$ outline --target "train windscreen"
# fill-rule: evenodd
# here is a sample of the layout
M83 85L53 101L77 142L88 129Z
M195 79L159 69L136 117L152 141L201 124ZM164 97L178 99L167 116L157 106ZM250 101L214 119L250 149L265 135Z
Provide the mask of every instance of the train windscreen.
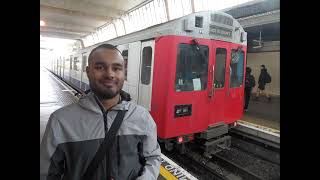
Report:
M177 92L184 91L195 91L204 90L207 88L208 74L208 54L209 48L205 45L201 45L197 46L193 44L180 44L178 48L177 60L176 69L176 77L175 86Z

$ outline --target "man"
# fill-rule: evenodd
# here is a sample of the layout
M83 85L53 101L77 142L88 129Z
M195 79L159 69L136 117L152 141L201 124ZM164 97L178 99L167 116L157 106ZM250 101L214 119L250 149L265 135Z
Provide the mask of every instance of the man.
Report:
M271 101L271 99L270 95L266 92L265 93L265 88L266 84L271 82L271 77L269 73L268 73L266 68L265 65L261 65L261 71L260 73L258 82L259 86L258 86L256 99L258 100L260 95L263 94L266 96L269 102Z
M250 67L246 67L246 71L245 84L245 102L244 111L246 112L248 111L248 107L250 99L252 89L255 85L255 79L253 75L251 75L251 69Z
M56 180L81 180L89 165L103 141L106 134L110 128L118 112L125 110L125 115L116 137L110 149L109 156L105 156L94 171L93 176L89 179L96 180L108 179L117 180L137 179L140 180L154 180L158 178L161 160L160 157L161 152L157 139L156 124L147 110L140 106L130 101L120 92L124 82L124 61L120 51L110 44L102 44L92 50L89 56L86 71L90 84L91 92L81 97L77 103L69 105L56 111L51 115L46 128L40 148L40 179Z

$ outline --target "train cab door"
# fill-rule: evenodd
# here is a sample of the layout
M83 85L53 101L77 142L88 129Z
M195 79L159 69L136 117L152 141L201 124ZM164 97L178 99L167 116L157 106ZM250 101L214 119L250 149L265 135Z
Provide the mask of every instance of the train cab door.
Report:
M141 44L141 48L140 75L138 94L138 104L141 105L150 111L151 110L151 106L152 86L153 73L154 55L154 39L150 41L142 42Z
M129 43L128 47L122 47L122 50L120 46L119 47L121 52L127 55L127 78L125 79L123 90L129 93L131 97L133 102L138 103L139 78L140 61L141 42L139 41L135 42ZM127 54L126 53L126 48L128 48L128 50Z
M125 76L124 83L122 89L124 91L129 93L129 88L128 75L127 71L128 73L128 61L129 57L128 59L129 49L129 44L126 44L122 45L118 45L117 47L118 49L121 53L123 57L124 61L124 68ZM131 97L132 99L132 96Z
M211 50L212 55L210 61L210 67L209 71L211 75L209 80L212 81L208 84L210 84L208 97L209 99L209 125L212 125L225 120L224 116L225 106L226 106L225 102L227 94L228 88L226 81L226 73L229 71L226 71L227 67L228 43L220 41L212 41L212 48L211 46L212 52Z
M225 117L225 121L229 123L233 122L234 120L238 120L242 117L243 113L244 93L244 80L245 60L245 56L246 52L245 48L235 44L230 44L228 53L227 68L227 83L226 83L228 87L227 90L226 103L225 114L224 112Z

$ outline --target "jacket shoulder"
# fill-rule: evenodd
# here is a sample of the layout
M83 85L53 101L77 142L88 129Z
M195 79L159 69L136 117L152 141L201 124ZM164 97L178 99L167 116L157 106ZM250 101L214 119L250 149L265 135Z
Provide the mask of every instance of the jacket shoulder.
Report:
M72 103L74 104L70 104L66 106L60 108L53 112L52 115L56 117L62 117L68 114L74 114L75 110L79 110L79 108L81 108L78 103Z
M128 102L128 111L126 116L129 118L128 120L135 123L136 125L143 126L148 129L151 127L155 126L155 123L153 119L148 110L144 107L133 102Z

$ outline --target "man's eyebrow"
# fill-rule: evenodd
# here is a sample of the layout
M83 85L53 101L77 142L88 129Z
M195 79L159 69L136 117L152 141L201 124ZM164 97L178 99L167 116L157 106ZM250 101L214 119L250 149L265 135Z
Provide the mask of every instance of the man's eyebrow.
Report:
M113 63L112 66L123 66L123 64L119 63Z

